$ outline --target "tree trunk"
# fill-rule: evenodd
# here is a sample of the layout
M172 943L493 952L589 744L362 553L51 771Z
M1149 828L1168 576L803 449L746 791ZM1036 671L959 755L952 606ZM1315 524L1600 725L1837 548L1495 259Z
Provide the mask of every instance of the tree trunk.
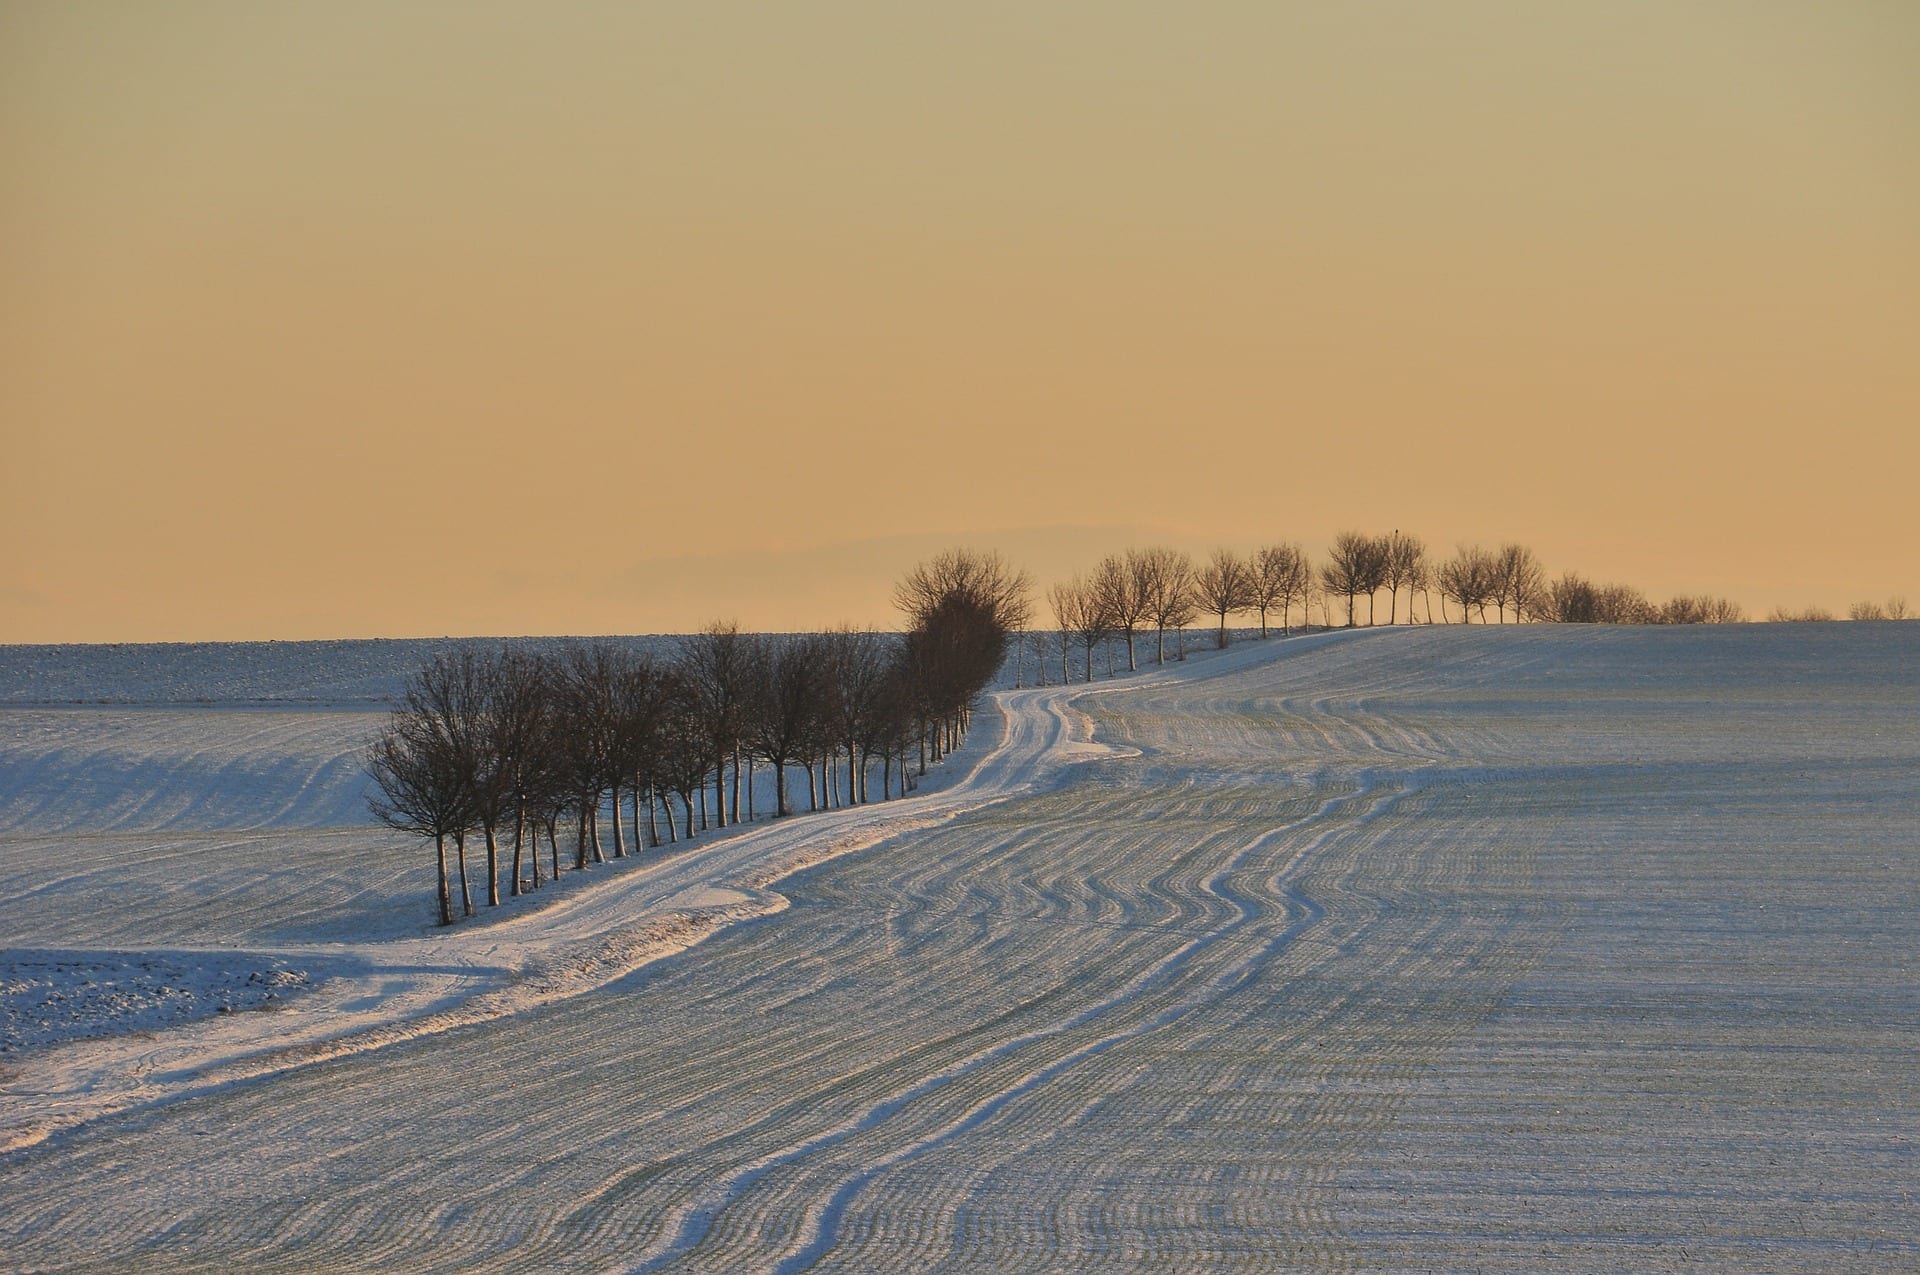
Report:
M623 824L622 824L619 794L619 784L613 785L611 805L613 826L614 858L624 857L626 853Z
M733 764L730 805L730 821L736 825L740 820L741 771L741 749L736 741L732 754Z
M726 799L726 752L721 750L716 761L714 776L714 827L725 828L727 824Z
M808 779L810 812L819 810L816 777L810 757L804 764Z
M513 812L513 884L507 889L508 897L516 899L520 897L520 842L527 825L527 813L516 802Z
M1165 636L1166 632L1165 626L1161 624L1158 628L1158 635L1156 657L1156 666L1164 666L1164 661Z
M440 921L441 926L449 926L453 923L449 875L444 833L436 834L436 849L438 876L438 890Z
M486 854L488 907L496 907L500 905L500 896L497 866L498 858L496 841L492 822L482 823Z
M789 814L787 797L786 776L786 770L784 762L775 760L772 764L775 771L776 793L776 817L783 817Z
M464 831L457 831L454 835L463 906L463 916L471 917L474 913L468 877L464 837Z
M1219 613L1219 625L1217 636L1216 649L1222 650L1227 649L1228 641L1226 626L1227 611L1223 608Z
M546 819L546 823L552 860L552 878L556 883L560 874L560 862L557 838L558 813Z
M525 821L524 809L517 809L516 815L512 865L511 897L519 897L522 893L523 846ZM537 870L538 858L536 853L534 860Z
M587 811L583 802L577 813L576 824L575 871L584 871L588 864L587 851Z

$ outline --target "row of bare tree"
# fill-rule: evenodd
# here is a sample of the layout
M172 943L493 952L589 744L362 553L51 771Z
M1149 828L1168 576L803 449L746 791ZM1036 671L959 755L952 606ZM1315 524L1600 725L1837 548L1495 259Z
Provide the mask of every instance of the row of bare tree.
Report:
M1227 616L1257 610L1264 637L1276 612L1284 630L1291 630L1293 608L1304 609L1313 592L1313 575L1306 556L1296 545L1266 547L1247 559L1223 549L1201 564L1183 552L1159 546L1106 556L1091 573L1054 584L1047 595L1056 625L1062 681L1071 679L1069 652L1077 641L1083 649L1087 679L1091 681L1094 649L1123 638L1128 672L1137 669L1137 638L1147 633L1155 634L1155 663L1165 662L1168 633L1176 634L1177 655L1184 659L1184 629L1204 614L1218 619L1217 645L1227 646Z
M1869 601L1857 602L1849 606L1848 619L1856 621L1904 620L1914 618L1904 597L1896 595L1881 603ZM1810 606L1802 609L1776 608L1768 617L1769 621L1786 622L1819 622L1832 621L1838 618L1835 614L1822 608Z
M1364 598L1366 625L1378 623L1379 592L1386 591L1386 623L1426 623L1441 622L1482 622L1649 623L1736 622L1744 618L1738 605L1720 597L1678 597L1660 606L1626 585L1595 585L1572 573L1550 582L1531 548L1510 542L1496 550L1464 545L1449 559L1434 559L1419 538L1396 531L1379 537L1344 531L1331 542L1325 561L1315 566L1298 544L1273 544L1245 557L1223 548L1203 562L1169 548L1137 549L1103 558L1091 572L1056 584L1049 591L1062 680L1070 680L1073 648L1081 650L1084 676L1092 680L1095 649L1112 649L1123 644L1129 672L1137 667L1136 636L1155 634L1155 662L1165 662L1168 633L1175 635L1177 657L1184 657L1184 628L1202 616L1214 619L1216 646L1228 645L1230 615L1257 616L1263 639L1276 616L1282 632L1291 632L1296 609L1307 624L1317 604L1325 627L1340 622L1357 626Z
M742 820L755 818L754 773L762 765L772 772L775 817L790 814L789 776L804 774L810 811L868 802L876 768L883 800L905 792L964 737L974 701L1002 665L1009 631L1026 623L1027 578L994 556L952 552L918 568L896 590L910 627L901 636L853 629L785 636L742 634L734 624L716 624L682 642L669 660L603 639L550 655L515 647L490 651L468 646L440 656L408 680L399 705L368 753L372 813L390 827L434 842L440 922L454 921L453 880L458 880L462 916L474 914L466 848L474 836L485 844L485 902L500 905L502 854L510 849L507 889L512 896L543 886L541 838L546 838L552 880L562 874L561 830L570 833L573 870L618 858Z

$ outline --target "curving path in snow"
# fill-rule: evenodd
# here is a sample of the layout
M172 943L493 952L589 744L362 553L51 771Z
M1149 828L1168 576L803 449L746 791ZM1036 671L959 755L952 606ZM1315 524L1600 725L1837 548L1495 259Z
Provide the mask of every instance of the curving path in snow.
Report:
M26 1056L0 1084L0 1151L28 1146L108 1113L174 1100L234 1082L484 1021L597 989L656 959L684 950L725 924L780 912L788 901L772 886L802 868L1057 783L1066 766L1116 751L1091 741L1088 720L1071 705L1086 695L1216 674L1271 656L1271 648L1242 648L1119 682L1004 691L995 695L1003 732L994 744L964 749L948 762L967 769L935 791L902 799L754 825L675 848L645 867L621 861L591 882L569 876L567 889L511 912L409 938L247 945L248 966L294 965L324 971L316 990L288 998L272 1011L224 1014L172 1028L82 1040ZM190 714L116 729L153 753L188 756L209 774L192 788L199 814L223 801L240 809L257 789L294 792L270 823L285 823L311 791L351 794L321 799L319 809L334 818L353 815L358 785L341 782L338 772L358 765L357 751L339 754L325 730L295 732L296 740L318 734L314 777L273 785L250 774L248 743L268 736L284 752L288 732L272 730L264 712L261 727L209 749L181 746L178 736L193 727ZM154 818L153 803L42 800L29 804L23 822L98 819L137 826ZM232 960L236 950L167 944L160 950L172 962ZM72 883L58 878L30 889L57 890ZM123 960L138 952L122 942L111 949ZM142 790L121 775L113 791ZM31 791L23 766L12 778Z

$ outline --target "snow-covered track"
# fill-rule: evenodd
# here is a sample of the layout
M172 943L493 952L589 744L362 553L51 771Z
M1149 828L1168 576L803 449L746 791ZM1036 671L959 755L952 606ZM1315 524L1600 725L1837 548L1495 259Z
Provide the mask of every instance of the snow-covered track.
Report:
M293 960L326 972L318 990L277 1005L273 1015L232 1015L198 1021L158 1037L109 1035L30 1055L0 1087L0 1151L31 1144L109 1112L173 1100L226 1084L484 1021L597 989L730 923L785 909L774 883L804 867L1057 782L1064 766L1111 751L1088 742L1086 721L1070 704L1088 688L1055 686L1000 694L999 739L965 749L949 763L965 771L927 795L748 826L610 871L478 925L376 941L312 941L246 945L254 964ZM146 712L85 710L87 748L41 748L9 773L8 822L37 832L16 842L56 859L92 827L201 831L124 833L111 854L23 885L6 906L26 916L35 893L85 897L94 877L193 874L193 856L220 858L224 846L264 840L313 846L313 830L301 828L301 810L336 825L360 813L364 784L357 769L365 727L354 715L238 711L241 727L201 746L190 708ZM209 872L188 923L203 943L211 909L229 934L274 933L295 890L284 884L307 866L291 862L263 880L223 884ZM70 948L88 943L130 961L153 944L137 942L137 916L60 914L53 938L21 933ZM57 730L58 712L17 710L17 732ZM1198 663L1150 675L1160 682L1193 676ZM1227 655L1225 665L1244 664L1254 651ZM206 827L247 825L209 837ZM156 887L154 901L179 897ZM69 796L57 809L49 794Z

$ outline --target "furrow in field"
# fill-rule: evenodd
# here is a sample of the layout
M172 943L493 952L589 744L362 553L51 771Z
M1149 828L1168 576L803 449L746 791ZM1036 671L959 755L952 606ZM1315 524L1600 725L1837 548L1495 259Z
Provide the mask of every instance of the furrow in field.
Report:
M781 1272L804 1269L829 1248L849 1203L872 1179L990 1121L1007 1106L1071 1068L1123 1042L1171 1022L1194 1003L1229 991L1251 962L1264 958L1315 917L1319 909L1301 897L1298 921L1210 980L1192 980L1189 973L1209 951L1265 915L1264 900L1234 889L1229 879L1265 845L1299 831L1297 826L1281 826L1241 847L1203 883L1203 890L1223 902L1229 915L1218 927L1188 941L1125 984L1067 1016L995 1042L883 1099L829 1130L746 1165L714 1183L705 1197L689 1204L673 1223L670 1242L633 1269L657 1271L704 1241L725 1203L777 1169L795 1165L889 1122L950 1089L963 1096L957 1111L877 1157L864 1158L864 1166L823 1200L808 1207L797 1228L798 1245L774 1267ZM1337 805L1370 805L1374 794L1365 789L1354 798L1328 802L1304 822L1317 825L1329 822ZM976 1073L1001 1073L986 1083L972 1083ZM1104 1020L1121 1016L1137 1021L1110 1024ZM1297 854L1309 854L1315 845L1309 841ZM1151 1008L1172 994L1173 1003Z
M1805 668L1784 634L1704 634L1721 654L1683 676L1663 667L1672 633L1398 633L1259 653L1261 666L1172 686L1114 684L1079 702L1113 753L1047 782L812 867L779 885L789 905L583 994L114 1118L0 1162L6 1259L21 1270L375 1270L676 1271L1618 1270L1699 1264L1754 1271L1905 1270L1914 1255L1912 1058L1920 1020L1914 989L1916 691L1905 662ZM1086 721L1028 719L1012 702L1007 737L1048 729L1068 748L1088 741ZM603 896L554 911L548 925L597 927L613 905ZM69 1207L70 1182L98 1183L86 1209Z

